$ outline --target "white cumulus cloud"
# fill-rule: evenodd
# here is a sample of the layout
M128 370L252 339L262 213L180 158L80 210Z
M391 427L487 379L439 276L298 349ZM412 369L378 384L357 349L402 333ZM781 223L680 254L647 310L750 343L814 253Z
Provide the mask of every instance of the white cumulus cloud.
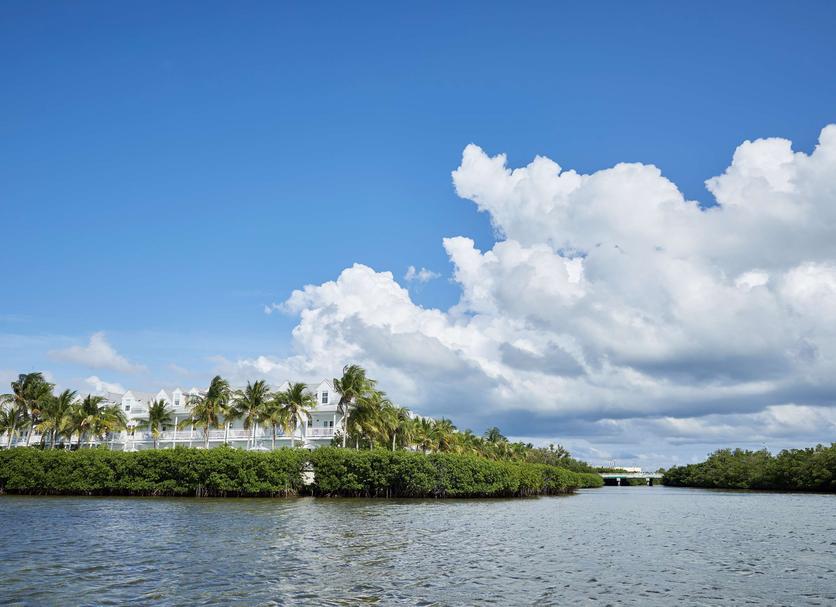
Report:
M812 440L820 438L836 402L836 173L836 124L822 130L817 148L810 154L796 151L784 138L743 142L724 173L705 182L718 204L704 208L688 199L653 165L621 164L589 174L566 170L549 158L537 157L526 167L509 169L504 155L491 156L474 144L465 148L460 166L452 174L455 191L489 216L498 238L491 250L479 250L468 236L449 237L443 241L461 294L457 304L446 310L423 308L387 273L356 263L331 281L294 291L279 308L300 318L293 332L295 356L223 362L223 368L234 374L254 373L279 379L337 372L348 360L366 365L398 400L427 414L444 414L471 428L500 422L511 435L584 437L593 453L595 434L603 441L620 441L626 423L649 435L680 437L694 427L724 440L777 434L775 429L794 416L808 421L789 425ZM421 281L420 271L411 266L404 279Z

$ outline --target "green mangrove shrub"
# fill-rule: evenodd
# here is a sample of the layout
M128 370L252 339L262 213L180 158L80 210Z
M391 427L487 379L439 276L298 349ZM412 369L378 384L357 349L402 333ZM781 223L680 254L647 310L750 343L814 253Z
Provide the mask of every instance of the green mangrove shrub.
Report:
M722 449L711 454L706 461L700 463L673 467L666 471L663 477L663 484L672 486L711 488L752 489L795 491L836 492L836 442L827 447L820 445L813 448L783 450L776 457L766 450L757 451Z
M505 497L564 494L579 488L600 486L603 480L596 474L578 473L550 465L487 459L479 456L444 453L424 454L405 451L370 450L362 451L325 447L314 451L286 448L268 452L246 451L223 447L209 450L179 447L172 450L151 450L129 453L103 449L61 450L14 449L0 451L0 492L35 494L185 496L280 496L285 495L396 497ZM305 471L313 471L313 483L305 484Z

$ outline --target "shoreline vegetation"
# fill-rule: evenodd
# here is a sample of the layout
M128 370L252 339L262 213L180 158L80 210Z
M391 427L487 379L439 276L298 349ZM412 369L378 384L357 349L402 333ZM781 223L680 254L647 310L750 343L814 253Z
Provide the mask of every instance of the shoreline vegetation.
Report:
M22 374L11 385L11 392L0 396L0 435L5 435L4 449L0 449L0 493L83 495L213 496L280 496L285 495L399 497L517 497L566 494L582 487L600 487L604 483L593 467L575 459L560 444L542 448L508 440L497 427L490 428L481 436L457 428L449 419L422 417L394 404L359 365L347 365L332 385L340 396L337 408L340 416L331 446L312 449L276 446L276 429L291 434L310 421L316 403L303 383L290 383L290 389L274 393L263 380L248 383L243 390L233 390L221 376L214 377L205 392L191 396L187 402L189 417L179 420L178 426L199 428L204 434L203 448L179 447L160 450L158 436L172 426L174 414L167 402L155 400L137 427L147 429L154 439L152 448L135 451L109 450L107 438L132 431L131 421L119 407L95 395L80 396L70 389L57 394L41 373ZM250 442L246 451L225 445L209 448L209 430L227 428L238 419L246 430L261 425L272 428L271 450L262 451ZM10 448L14 437L23 437L23 446Z
M665 486L722 489L742 489L802 492L836 493L836 442L827 447L820 444L813 448L784 450L774 456L766 449L755 451L736 449L717 450L701 463L672 467L665 472L662 481Z
M104 448L61 450L22 448L0 451L0 493L39 495L254 497L307 496L324 497L455 498L520 497L569 494L580 488L603 486L602 478L595 473L575 472L553 465L516 461L491 460L477 455L383 450L357 450L328 447L312 450L285 448L267 452L247 451L226 447L203 449L179 447L175 449L131 452L110 451Z

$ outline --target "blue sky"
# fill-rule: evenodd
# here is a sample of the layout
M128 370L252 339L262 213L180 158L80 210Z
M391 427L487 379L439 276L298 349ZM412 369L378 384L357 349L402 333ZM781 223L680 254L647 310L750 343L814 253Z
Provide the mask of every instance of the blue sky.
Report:
M836 40L833 36L836 8L832 2L779 3L753 2L693 5L666 2L512 3L329 4L225 3L1 3L0 58L4 94L0 96L0 195L5 227L0 313L0 368L7 375L30 368L48 369L58 381L71 383L94 373L126 385L180 382L172 362L199 376L213 373L216 357L232 360L292 354L293 315L263 313L264 304L285 301L295 289L332 280L355 262L394 274L418 305L446 310L462 295L441 238L466 234L483 251L495 245L490 217L456 195L449 173L460 165L464 146L476 142L488 155L507 153L509 167L520 167L540 154L585 174L626 161L656 165L691 200L715 204L703 181L726 170L736 147L748 138L783 137L810 154L824 125L836 121ZM64 363L48 352L84 343L99 330L122 356L146 368L137 374ZM402 281L410 264L442 274L424 285Z

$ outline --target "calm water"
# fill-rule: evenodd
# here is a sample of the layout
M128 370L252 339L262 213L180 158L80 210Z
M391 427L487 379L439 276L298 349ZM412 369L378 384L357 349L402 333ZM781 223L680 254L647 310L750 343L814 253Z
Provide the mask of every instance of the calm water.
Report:
M539 605L836 605L836 496L715 492L657 487L608 487L568 497L522 500L438 501L330 500L203 500L185 499L0 497L0 603L27 605Z

